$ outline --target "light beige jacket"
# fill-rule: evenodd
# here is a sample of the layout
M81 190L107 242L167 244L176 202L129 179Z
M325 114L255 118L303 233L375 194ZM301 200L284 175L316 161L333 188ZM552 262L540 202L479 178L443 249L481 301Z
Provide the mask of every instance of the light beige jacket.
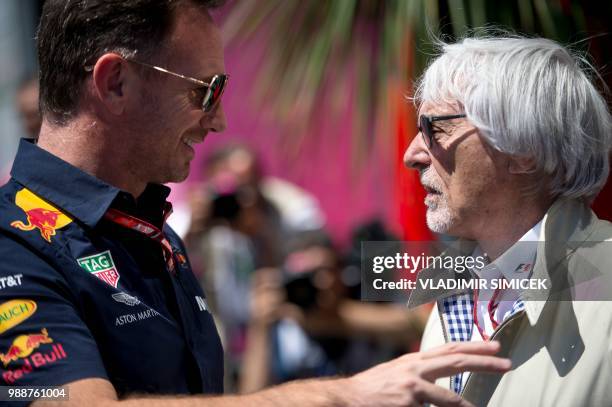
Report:
M598 219L588 207L578 201L562 200L556 202L545 215L542 234L543 241L539 243L533 277L550 279L554 286L546 293L547 301L538 301L525 297L525 310L514 315L500 325L492 337L502 343L501 355L511 358L513 369L503 375L471 373L461 395L478 406L612 406L612 224ZM444 344L448 335L437 306L432 311L423 336L421 349L425 350ZM435 300L430 292L415 290L408 301L409 308ZM427 269L419 273L419 278L439 278L444 273L447 278L449 271ZM437 380L438 385L450 388L450 377ZM448 291L443 297L460 292Z

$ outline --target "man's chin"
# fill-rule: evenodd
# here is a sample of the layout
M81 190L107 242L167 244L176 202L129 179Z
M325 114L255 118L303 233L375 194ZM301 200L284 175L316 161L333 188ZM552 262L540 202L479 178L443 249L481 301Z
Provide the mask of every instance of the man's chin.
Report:
M187 167L184 171L178 172L174 172L163 177L160 177L161 181L154 181L152 182L160 184L175 183L180 183L186 180L189 175L189 167Z
M186 169L188 170L178 176L172 181L171 182L179 183L184 181L188 178L189 174L189 169Z
M440 209L432 209L428 208L426 215L426 222L428 227L432 232L442 234L447 234L451 231L452 225L452 218L448 212Z

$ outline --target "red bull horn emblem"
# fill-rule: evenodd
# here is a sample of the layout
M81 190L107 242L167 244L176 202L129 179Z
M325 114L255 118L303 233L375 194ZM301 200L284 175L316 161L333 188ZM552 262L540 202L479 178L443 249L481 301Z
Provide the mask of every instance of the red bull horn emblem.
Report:
M0 360L4 364L5 368L10 362L18 360L20 358L25 358L29 355L42 344L52 343L54 341L48 335L46 328L43 328L40 334L21 335L16 338L5 353L0 353Z
M43 200L27 189L25 188L17 192L15 200L16 205L24 211L27 217L27 224L20 220L12 221L11 226L24 231L30 231L36 229L40 231L41 235L47 242L51 242L51 237L55 235L57 230L71 223L72 219L47 202Z

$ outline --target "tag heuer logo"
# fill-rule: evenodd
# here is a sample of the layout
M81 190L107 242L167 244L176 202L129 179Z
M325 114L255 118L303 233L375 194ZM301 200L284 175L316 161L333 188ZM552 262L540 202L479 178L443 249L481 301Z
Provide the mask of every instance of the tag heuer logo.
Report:
M120 276L115 266L109 250L98 254L77 259L78 264L86 271L93 274L101 280L114 287L117 288Z
M139 299L126 293L122 292L118 293L112 294L112 297L115 301L123 303L127 305L132 306L136 305L140 303Z

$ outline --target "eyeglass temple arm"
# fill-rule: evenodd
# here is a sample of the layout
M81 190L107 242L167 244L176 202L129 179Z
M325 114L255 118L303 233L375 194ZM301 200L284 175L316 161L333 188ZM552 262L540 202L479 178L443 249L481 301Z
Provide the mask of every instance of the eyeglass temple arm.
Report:
M173 72L172 72L160 67L143 62L132 59L129 59L129 61L142 65L173 76L187 80L198 85L203 86L210 87L210 83L205 82L195 78L190 77Z
M466 114L458 114L456 115L435 116L432 116L428 119L433 122L433 121L448 120L453 119L466 117Z

